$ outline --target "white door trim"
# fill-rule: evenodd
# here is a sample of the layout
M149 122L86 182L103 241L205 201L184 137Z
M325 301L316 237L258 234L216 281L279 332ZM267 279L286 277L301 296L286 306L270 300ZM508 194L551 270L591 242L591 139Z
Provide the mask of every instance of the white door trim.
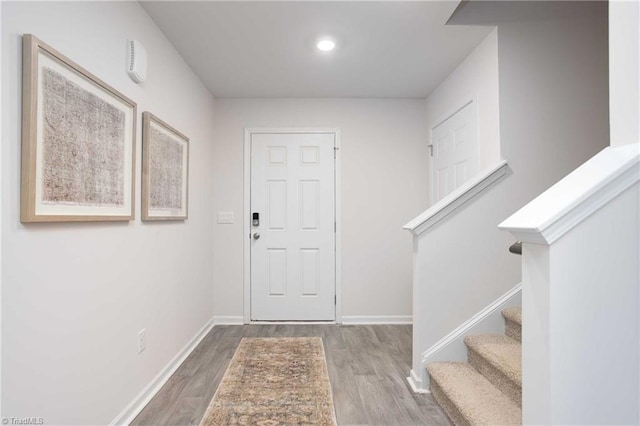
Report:
M244 265L243 269L244 275L244 310L243 317L245 325L251 323L251 248L250 241L251 229L250 225L251 219L251 134L291 134L300 133L315 134L326 133L333 134L335 138L336 155L334 172L335 184L335 216L336 224L335 247L335 267L336 323L342 323L341 306L341 283L342 279L341 250L341 180L340 167L341 152L340 129L336 128L245 128L244 135L244 185L243 228Z
M480 126L479 115L478 94L472 94L462 98L461 102L457 103L457 107L452 109L446 114L440 117L429 129L429 139L428 146L432 146L432 149L435 149L434 144L433 131L435 129L464 108L471 104L474 118L475 120L476 146L474 151L476 164L479 171L479 161L480 131L479 133ZM435 189L434 187L435 179L433 161L433 156L428 153L428 163L429 193L428 198L429 206L434 206L434 200Z

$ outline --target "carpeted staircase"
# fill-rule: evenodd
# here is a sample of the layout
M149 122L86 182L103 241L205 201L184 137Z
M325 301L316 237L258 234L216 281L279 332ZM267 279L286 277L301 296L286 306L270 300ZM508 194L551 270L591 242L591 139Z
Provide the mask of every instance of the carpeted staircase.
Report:
M430 376L430 386L432 394L455 425L511 425L522 424L521 414L522 386L521 359L521 308L509 308L502 311L505 322L505 334L489 334L465 337L468 353L468 362L440 362L427 364L427 370Z

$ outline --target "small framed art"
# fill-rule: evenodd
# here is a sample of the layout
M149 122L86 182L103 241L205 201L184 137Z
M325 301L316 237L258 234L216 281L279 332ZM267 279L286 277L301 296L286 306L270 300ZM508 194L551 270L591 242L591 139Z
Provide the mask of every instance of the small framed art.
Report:
M143 136L142 193L142 219L146 221L159 220L186 220L188 216L188 175L189 139L172 127L149 112L143 112Z
M22 130L21 211L21 222L120 221L128 221L134 218L136 104L119 92L53 48L32 35L23 35L23 107Z

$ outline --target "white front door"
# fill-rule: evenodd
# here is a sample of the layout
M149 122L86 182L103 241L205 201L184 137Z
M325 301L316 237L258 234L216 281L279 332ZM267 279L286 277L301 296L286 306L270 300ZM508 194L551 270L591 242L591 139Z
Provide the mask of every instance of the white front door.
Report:
M250 259L251 265L251 320L335 321L335 161L334 157L335 133L251 133L251 193L250 197L251 225Z
M477 146L475 110L474 102L470 102L458 111L441 122L431 130L431 205L435 203L457 188L477 173Z

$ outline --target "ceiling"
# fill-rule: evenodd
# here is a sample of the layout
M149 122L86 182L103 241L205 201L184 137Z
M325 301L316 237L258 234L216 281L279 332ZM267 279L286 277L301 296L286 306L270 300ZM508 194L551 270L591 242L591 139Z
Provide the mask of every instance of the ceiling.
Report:
M143 1L141 4L215 97L291 97L320 98L356 97L367 98L424 98L487 36L492 27L444 26L460 1L287 1ZM322 34L337 38L337 48L331 53L318 52L313 44ZM148 59L152 73L153 57Z

